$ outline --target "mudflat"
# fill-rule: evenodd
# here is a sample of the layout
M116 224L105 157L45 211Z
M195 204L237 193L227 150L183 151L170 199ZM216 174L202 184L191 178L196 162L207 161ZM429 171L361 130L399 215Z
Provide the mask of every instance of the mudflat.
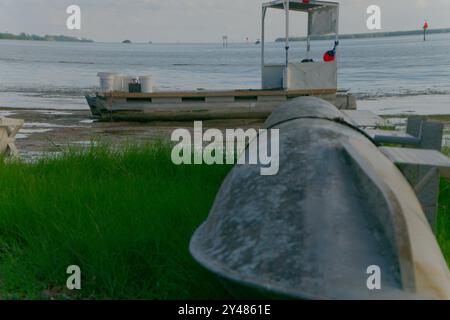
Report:
M69 146L78 146L88 145L93 141L99 141L114 145L127 143L136 144L159 140L169 140L173 131L179 128L186 128L193 131L194 122L104 122L96 120L91 114L89 110L40 110L20 109L0 108L0 117L16 118L25 120L25 124L18 134L16 144L20 154L24 158L34 158L44 153L61 151ZM259 120L234 120L224 121L206 121L202 123L205 128L217 128L221 129L232 128L261 128L263 123Z

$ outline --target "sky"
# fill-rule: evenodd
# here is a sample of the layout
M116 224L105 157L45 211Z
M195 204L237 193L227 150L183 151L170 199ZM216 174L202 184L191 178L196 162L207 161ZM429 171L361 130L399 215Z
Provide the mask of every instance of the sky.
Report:
M0 0L0 32L47 34L61 34L92 39L101 42L116 42L128 39L134 42L221 42L223 35L228 35L231 42L244 42L248 36L250 42L260 38L261 8L262 0ZM369 16L366 11L369 5L378 5L381 9L381 31L390 31L419 29L427 18L431 28L441 28L450 27L450 0L340 0L340 34L370 32L365 23ZM272 40L283 35L283 14L281 10L270 10L267 19L267 40ZM66 10L69 5L78 5L81 9L81 30L68 30L66 26L67 15ZM304 35L306 28L305 14L294 13L291 23L292 35Z

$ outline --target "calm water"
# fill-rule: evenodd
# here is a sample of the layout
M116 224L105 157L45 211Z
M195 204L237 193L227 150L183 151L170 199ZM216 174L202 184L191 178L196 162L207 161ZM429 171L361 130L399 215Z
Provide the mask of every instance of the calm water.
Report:
M151 44L60 43L19 41L0 41L0 106L31 108L86 108L82 95L95 91L98 84L96 74L100 71L115 72L132 75L152 74L155 78L157 90L258 88L260 84L260 47L256 45L232 44L225 50L218 44ZM406 112L450 114L450 34L429 36L429 41L424 43L420 36L400 37L341 41L339 56L339 87L349 89L361 99L360 107L382 113ZM267 62L282 62L284 58L284 43L268 43ZM320 59L323 52L332 47L332 41L318 41L313 43L313 57ZM305 43L294 43L291 52L291 59L301 60L304 56Z

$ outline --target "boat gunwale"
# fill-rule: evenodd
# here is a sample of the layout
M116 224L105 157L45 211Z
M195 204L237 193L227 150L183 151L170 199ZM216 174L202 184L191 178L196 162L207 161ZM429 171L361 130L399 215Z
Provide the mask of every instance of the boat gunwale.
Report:
M214 97L238 97L261 96L267 97L274 96L282 97L284 96L289 97L313 95L332 95L338 92L337 88L326 88L322 89L309 89L287 90L261 90L257 89L241 90L207 91L163 91L148 93L132 93L115 91L109 92L97 92L95 96L106 98L118 99L139 98L171 98Z

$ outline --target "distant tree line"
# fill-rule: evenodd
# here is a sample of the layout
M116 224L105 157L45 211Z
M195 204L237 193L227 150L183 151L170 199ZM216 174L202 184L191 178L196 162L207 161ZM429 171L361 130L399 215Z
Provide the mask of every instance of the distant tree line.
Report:
M338 36L341 39L358 39L369 38L388 37L399 36L416 35L423 34L423 30L413 30L411 31L407 31L385 32L365 33L355 34L346 34ZM450 33L450 28L443 29L431 29L426 32L429 34ZM335 38L334 36L313 36L310 40L331 40ZM290 41L305 41L307 37L289 37ZM278 38L274 41L279 42L284 42L286 38Z
M68 36L60 35L50 35L40 36L33 34L31 34L21 33L17 35L9 33L0 33L0 39L5 40L21 40L44 41L57 41L80 42L93 42L93 40Z

